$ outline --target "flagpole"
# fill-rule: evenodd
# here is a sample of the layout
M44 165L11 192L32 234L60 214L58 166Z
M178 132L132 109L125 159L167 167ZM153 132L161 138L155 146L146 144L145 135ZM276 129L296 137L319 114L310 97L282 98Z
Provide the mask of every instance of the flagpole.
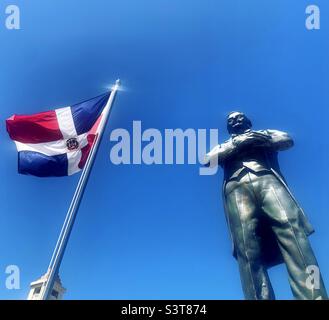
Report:
M117 80L114 86L112 87L110 96L104 109L102 117L99 126L99 130L94 142L79 180L69 208L60 234L56 245L48 268L46 280L43 284L43 287L40 292L40 300L47 300L50 294L59 271L62 260L77 214L82 198L98 149L114 100L120 85L120 80Z

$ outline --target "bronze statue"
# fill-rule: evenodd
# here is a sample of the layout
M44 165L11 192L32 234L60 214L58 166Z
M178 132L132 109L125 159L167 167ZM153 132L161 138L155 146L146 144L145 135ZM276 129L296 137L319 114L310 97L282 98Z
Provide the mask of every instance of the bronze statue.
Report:
M243 290L246 299L276 299L268 276L267 269L272 266L284 262L288 271L290 285L295 299L328 299L326 291L308 236L314 231L301 208L297 203L289 189L284 178L281 174L276 154L293 146L293 140L287 133L275 130L252 131L252 122L241 112L231 112L227 119L227 129L231 136L229 140L215 147L206 156L206 163L211 166L218 165L222 166L224 170L223 198L225 213L233 244L233 253L238 262ZM311 274L310 270L318 271L318 274ZM318 279L316 285L315 275Z

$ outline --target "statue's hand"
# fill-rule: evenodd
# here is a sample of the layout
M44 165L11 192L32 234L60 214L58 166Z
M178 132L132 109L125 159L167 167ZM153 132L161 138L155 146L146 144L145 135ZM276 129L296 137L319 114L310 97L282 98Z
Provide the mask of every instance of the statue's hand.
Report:
M239 148L249 147L251 146L266 147L270 147L271 145L271 138L269 135L258 132L252 131L247 133L241 134L237 136L233 139L233 143Z

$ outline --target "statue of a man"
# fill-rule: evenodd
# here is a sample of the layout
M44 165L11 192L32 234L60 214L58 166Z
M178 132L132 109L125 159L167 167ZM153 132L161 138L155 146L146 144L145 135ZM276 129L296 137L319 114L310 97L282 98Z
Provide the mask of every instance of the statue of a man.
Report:
M280 171L277 159L277 153L293 146L293 141L287 133L275 130L252 131L252 122L241 112L231 112L227 119L227 129L231 136L229 140L215 147L206 156L206 163L211 166L220 164L224 170L223 199L226 216L233 244L233 253L238 262L243 290L246 299L276 299L268 276L267 269L274 265L285 262L288 271L290 285L295 299L328 299L326 291L308 236L314 231L301 208L296 201L289 189Z

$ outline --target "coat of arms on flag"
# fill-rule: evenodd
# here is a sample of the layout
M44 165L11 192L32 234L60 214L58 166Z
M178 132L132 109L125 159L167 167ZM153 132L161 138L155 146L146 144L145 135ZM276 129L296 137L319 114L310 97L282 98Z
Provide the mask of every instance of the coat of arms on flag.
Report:
M18 153L18 172L22 174L32 175L42 177L71 175L81 170L84 166L96 136L99 123L102 116L102 112L108 101L110 92L91 99L71 106L30 115L14 115L6 120L6 125L10 138L15 142Z

